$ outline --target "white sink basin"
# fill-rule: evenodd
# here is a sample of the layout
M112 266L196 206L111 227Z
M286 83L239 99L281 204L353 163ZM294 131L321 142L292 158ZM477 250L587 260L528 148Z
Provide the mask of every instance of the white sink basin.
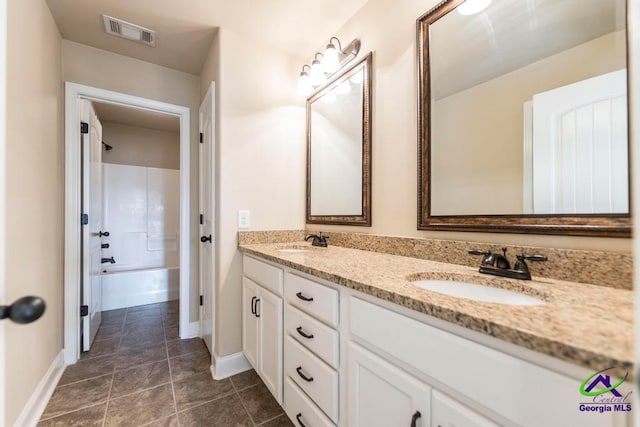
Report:
M542 305L546 302L535 297L521 293L494 287L476 284L457 281L437 280L418 280L412 282L414 285L427 290L454 297L483 302L511 305L530 306Z
M279 247L275 249L277 252L292 253L302 253L310 251L311 249L310 247L301 245L291 245L289 246L285 246Z

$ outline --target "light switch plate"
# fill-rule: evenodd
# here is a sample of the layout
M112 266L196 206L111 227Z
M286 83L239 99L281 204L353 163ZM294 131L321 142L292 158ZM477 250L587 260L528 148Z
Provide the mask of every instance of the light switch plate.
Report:
M248 210L239 210L238 213L238 228L241 229L249 228L250 226L250 211Z

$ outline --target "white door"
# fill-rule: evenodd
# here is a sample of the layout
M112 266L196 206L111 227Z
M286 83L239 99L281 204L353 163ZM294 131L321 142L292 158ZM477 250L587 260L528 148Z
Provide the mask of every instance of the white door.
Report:
M201 238L199 254L200 267L201 323L201 335L212 356L214 352L214 314L215 276L215 166L215 128L214 115L215 83L212 83L199 109L200 146L199 155L199 174L200 192L199 196L200 214L200 234Z
M258 295L258 287L254 282L243 276L242 318L243 322L242 347L244 355L256 371L260 370L257 364L258 358L258 319L255 308Z
M548 91L533 96L533 130L532 157L533 212L537 214L608 213L629 213L628 186L627 98L626 93L627 81L626 70L619 70Z
M431 425L430 402L430 394L431 390L429 386L417 380L412 376L356 344L350 343L348 351L348 426L353 427L377 427L400 426L425 427Z
M102 227L102 127L90 101L82 101L81 120L88 125L88 132L82 134L82 205L83 213L88 219L88 224L82 226L82 305L88 306L88 314L83 317L82 328L82 345L83 351L88 351L94 339L101 322L101 283L102 233L106 231Z
M283 345L282 341L283 321L283 299L258 286L258 297L255 306L256 317L258 318L258 327L259 359L258 364L260 374L266 386L279 400L282 395L283 361Z

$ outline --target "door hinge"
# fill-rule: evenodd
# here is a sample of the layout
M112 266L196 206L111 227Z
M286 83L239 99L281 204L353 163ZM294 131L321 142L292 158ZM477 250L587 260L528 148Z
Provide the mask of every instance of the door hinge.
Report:
M203 225L203 214L200 214L199 217L199 221L200 225Z
M83 317L87 316L89 313L88 305L81 305L80 308L80 316Z
M82 135L83 134L88 134L89 132L89 128L88 123L84 122L81 122L81 127L80 127Z
M202 143L203 143L203 133L200 133L199 136L199 142Z
M89 223L89 218L88 214L81 214L81 225L88 225Z
M203 297L204 296L200 295L200 300L199 300L200 302L200 306L203 306Z

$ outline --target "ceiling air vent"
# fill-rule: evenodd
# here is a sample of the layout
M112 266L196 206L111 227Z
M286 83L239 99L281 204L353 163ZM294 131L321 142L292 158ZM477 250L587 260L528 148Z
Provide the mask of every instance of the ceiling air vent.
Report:
M149 46L155 47L156 41L155 32L146 28L106 15L102 15L105 27L105 31L109 34L145 44Z

